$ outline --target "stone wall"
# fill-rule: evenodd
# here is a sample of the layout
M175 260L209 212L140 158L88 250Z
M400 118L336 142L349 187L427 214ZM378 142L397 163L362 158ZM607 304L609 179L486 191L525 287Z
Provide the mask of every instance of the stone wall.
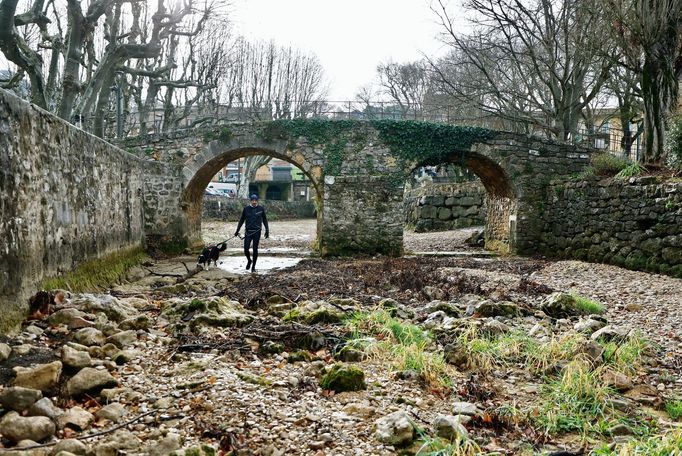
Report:
M321 228L318 232L318 238L322 255L340 256L355 253L372 255L377 253L395 256L401 255L403 250L403 220L395 215L403 212L402 184L382 176L326 176L324 188L324 209L322 213Z
M141 160L27 103L0 89L0 333L10 330L24 319L30 295L36 291L42 280L72 270L80 261L101 256L119 249L143 245L145 229L163 235L172 230L172 214L179 212L179 181L166 185L170 173L168 167L161 163Z
M404 201L406 218L405 223L407 228L413 229L417 232L436 231L441 231L467 227L484 225L486 216L486 190L480 182L462 182L464 183L431 184L406 192Z
M658 183L652 177L632 178L628 181L611 179L600 181L588 181L557 183L551 186L543 212L543 219L546 226L545 232L538 246L538 250L548 255L614 264L632 269L647 270L682 277L682 182L670 183Z
M261 200L260 204L266 208L268 220L296 219L305 218L316 218L315 202L311 201L292 201ZM203 208L203 218L217 220L235 222L240 218L243 208L249 202L241 199L229 199L224 197L208 195L204 197Z

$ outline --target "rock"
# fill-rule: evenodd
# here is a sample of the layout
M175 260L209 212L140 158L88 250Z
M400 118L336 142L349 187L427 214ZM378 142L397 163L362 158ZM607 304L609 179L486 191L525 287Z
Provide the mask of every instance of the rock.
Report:
M57 443L54 448L52 453L56 455L62 452L67 452L79 456L83 456L87 454L89 449L85 444L80 441L76 439L64 439Z
M497 320L493 319L488 319L485 323L481 329L482 332L491 336L498 336L509 332L511 327Z
M349 366L342 364L336 364L320 379L320 388L327 390L332 390L338 393L340 392L365 390L367 387L364 380L364 372L359 368L355 366Z
M40 328L34 325L30 325L24 329L24 332L33 335L38 336L42 335L44 331Z
M285 346L281 343L272 341L271 340L267 340L260 345L259 350L261 353L270 354L276 354L281 353L285 350Z
M85 319L86 315L85 313L75 308L66 308L57 311L50 315L47 320L50 325L70 325L76 319Z
M108 343L112 343L119 348L123 348L129 345L131 345L137 341L137 334L135 330L127 330L125 331L119 332L109 337L107 340Z
M75 332L73 336L74 341L82 345L89 346L100 346L104 344L106 339L103 333L99 330L95 328L89 327L87 328L83 328Z
M430 286L426 286L422 289L422 293L431 301L436 300L443 300L446 296L445 292L441 289L436 287Z
M342 411L348 415L361 417L364 418L368 418L372 416L376 412L376 408L372 406L367 402L363 402L361 403L348 403L343 407Z
M23 356L28 354L35 348L31 345L29 344L21 344L23 345L13 346L12 351L15 356Z
M164 456L168 455L177 450L181 447L183 439L179 434L173 433L169 433L167 436L157 442L155 442L148 447L148 454L152 456Z
M531 337L537 337L539 338L544 337L549 335L549 332L547 328L541 324L537 323L531 329L528 334Z
M449 415L437 415L433 422L434 430L437 436L441 437L448 440L453 440L458 437L464 438L468 438L468 433L457 417Z
M111 357L114 362L118 365L122 365L131 361L141 356L141 352L137 350L121 350Z
M447 315L452 317L459 318L461 315L461 309L454 303L444 301L440 300L434 300L426 304L424 310L427 314L431 314L435 312L442 311Z
M58 407L54 405L52 401L48 398L42 398L35 403L28 411L28 416L44 416L49 418L55 421L64 411Z
M122 321L119 325L120 330L148 330L150 325L150 319L145 315L139 315L139 316Z
M119 347L112 343L108 343L101 347L101 352L105 357L109 357L110 358L120 351Z
M125 454L123 450L137 450L141 445L141 441L136 435L129 431L121 429L117 431L112 435L103 443L95 447L95 455L109 455L116 456L121 454Z
M62 364L59 360L54 362L29 368L21 367L15 367L16 376L13 382L13 386L21 386L27 388L37 389L46 392L52 391L58 384L62 369Z
M586 356L594 364L599 364L602 362L604 349L600 344L595 341L590 339L588 341L587 339L578 343L575 354L582 354Z
M626 329L609 325L595 332L591 335L591 339L595 341L602 340L600 341L609 342L613 341L618 342L622 342L626 340L630 332Z
M460 368L465 368L468 364L468 350L463 346L459 344L449 344L444 347L444 355L445 361L456 366Z
M520 316L521 312L518 306L512 302L506 301L495 302L491 300L485 300L475 305L467 308L467 315L476 315L480 317L491 317L502 316L511 317Z
M375 437L381 442L389 445L398 446L405 446L410 444L414 438L415 429L413 424L408 415L405 411L397 411L378 419L375 424Z
M67 391L70 396L78 396L84 393L96 393L104 388L115 387L117 383L116 379L110 375L107 371L90 368L84 368L67 382Z
M210 297L203 299L194 299L190 301L185 301L169 300L163 306L161 315L174 323L177 327L186 328L193 331L202 326L225 327L240 327L249 323L253 320L252 316L247 314L242 311L239 302L220 297Z
M79 431L86 430L93 423L95 419L94 415L80 407L73 407L67 411L57 419L57 425L59 429L63 429L69 427Z
M620 423L615 425L609 429L609 434L613 436L626 436L633 435L634 433L627 425Z
M113 403L105 406L98 411L95 414L98 419L106 419L116 423L124 416L126 410L124 405L119 403Z
M441 310L439 310L429 314L426 319L422 324L423 329L432 330L438 328L442 324L444 320L447 316L445 312Z
M0 343L0 362L3 362L8 359L12 351L12 349L9 345L4 343Z
M0 421L0 433L6 438L14 442L18 442L22 440L32 440L38 442L54 435L56 430L55 425L51 419L46 417L22 417L17 412L13 411L6 414Z
M631 379L626 375L622 373L615 371L611 369L607 369L602 373L601 377L604 384L617 390L621 392L627 391L633 388L634 385Z
M269 306L287 303L290 301L286 298L280 295L272 295L266 300L266 304Z
M475 404L467 402L454 402L453 405L453 414L458 415L475 416L479 414L478 408Z
M364 351L353 348L348 346L345 346L335 354L334 357L337 360L345 362L359 362L367 358Z
M184 452L184 456L214 456L219 453L216 449L206 444L200 444L187 448ZM259 454L262 456L282 456L286 455L282 452L280 452L273 448L272 452L268 454L261 449ZM178 452L178 456L183 453Z
M303 371L304 375L309 377L320 378L324 373L326 365L324 361L314 361L306 366Z
M304 301L287 313L282 319L284 321L299 321L309 325L320 323L340 323L347 314L338 308L331 305L324 301Z
M579 332L587 334L591 334L600 329L606 326L607 322L603 319L596 319L589 316L587 319L581 320L574 325L574 329Z
M78 369L91 366L92 362L91 358L88 352L82 351L77 350L68 346L64 346L62 349L62 361L65 366L74 368Z
M391 298L385 298L379 301L378 306L387 311L391 317L405 320L414 318L414 313L413 311L397 301Z
M561 318L568 318L573 316L584 315L595 313L601 313L592 308L581 305L577 297L571 294L559 292L555 292L548 296L543 302L541 306L542 311L551 317L556 319Z
M10 387L4 389L0 394L0 404L2 404L3 408L13 410L20 412L28 409L36 403L40 399L42 398L42 392L39 390L21 387Z
M139 312L131 305L125 301L119 300L115 297L108 295L81 294L73 298L71 304L76 307L78 307L87 312L96 314L101 312L106 315L108 319L116 322L120 322L135 317Z

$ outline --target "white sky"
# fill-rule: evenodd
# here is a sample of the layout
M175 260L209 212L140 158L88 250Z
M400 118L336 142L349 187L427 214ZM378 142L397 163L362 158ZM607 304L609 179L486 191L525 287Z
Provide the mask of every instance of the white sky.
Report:
M401 62L420 59L420 51L432 56L443 54L443 47L436 37L441 30L436 22L437 16L429 9L429 0L233 0L231 17L237 32L247 37L266 40L274 39L278 45L291 45L316 54L324 67L329 83L329 100L353 100L361 87L372 82L375 78L377 64L391 60ZM459 7L459 0L452 0L451 7Z

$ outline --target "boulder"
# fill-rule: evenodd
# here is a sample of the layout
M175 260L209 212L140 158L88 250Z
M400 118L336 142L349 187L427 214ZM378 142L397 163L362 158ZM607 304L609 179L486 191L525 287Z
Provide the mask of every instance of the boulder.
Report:
M95 328L91 327L86 327L88 328L83 328L77 331L73 334L73 340L77 343L86 346L100 346L104 344L106 340L105 335L99 330Z
M50 418L44 417L22 417L17 412L13 411L6 414L0 421L0 433L6 438L14 442L19 442L23 440L32 440L38 442L54 435L56 428L54 423Z
M15 367L14 369L16 376L13 382L13 386L19 386L27 388L36 389L46 392L52 391L58 384L62 369L62 364L59 360L51 363L39 365L30 368L20 367Z
M89 449L88 449L87 445L76 439L64 439L56 444L53 450L53 454L57 455L61 452L64 452L79 456L83 456L87 454Z
M629 334L629 330L622 328L609 325L596 331L591 335L591 339L595 341L612 342L610 341L618 342L622 342L626 340Z
M378 419L375 424L375 437L382 443L399 447L408 445L414 440L415 428L406 411L397 411Z
M131 345L137 341L137 334L135 330L126 330L114 334L107 339L107 342L115 345L119 348L123 348L127 346Z
M521 311L517 305L508 301L495 302L491 300L486 300L469 307L467 310L467 314L472 315L476 315L480 317L495 317L497 316L514 317L521 315Z
M67 346L62 347L62 361L65 366L78 369L91 366L92 362L90 355L87 351L82 351L72 348L67 345Z
M475 416L479 414L479 410L476 404L471 403L467 402L453 402L453 414L458 415Z
M125 405L118 403L112 403L105 406L98 411L95 414L98 419L106 419L116 423L124 416L125 412Z
M340 392L365 390L367 387L364 380L365 376L363 371L359 368L355 366L350 366L342 364L336 364L320 379L320 388L327 390L332 390L338 393Z
M318 323L337 323L342 321L346 317L346 313L338 308L324 301L303 301L295 308L291 310L283 317L283 321L299 321L310 325Z
M594 313L599 313L590 308L580 304L578 298L574 295L568 293L556 292L548 296L543 302L541 306L542 311L549 316L556 319L565 318L582 315L588 315Z
M28 409L36 403L40 399L42 398L42 393L40 390L21 387L10 387L4 389L0 394L0 404L2 404L3 408L13 410L20 412Z
M54 405L52 401L48 398L42 398L35 403L28 411L28 416L44 416L49 418L55 421L64 411L58 407Z
M461 423L458 417L450 415L444 415L437 415L433 422L434 431L436 435L447 440L453 440L458 437L466 439L468 436L468 432Z
M117 382L115 378L105 370L101 370L92 368L84 368L67 382L67 391L70 396L78 396L87 393L96 393L103 389L117 386Z
M12 351L12 349L9 345L4 343L0 343L0 362L3 362L8 359Z
M83 312L75 308L66 308L57 311L49 316L47 320L50 325L71 325L74 320L81 319L85 319L87 315Z
M67 412L57 418L58 429L64 429L65 427L69 427L78 431L82 431L90 427L95 418L93 414L80 407L74 407L66 411Z
M178 328L188 328L191 332L202 326L223 327L240 327L249 323L253 320L252 316L244 312L239 302L220 297L210 297L203 299L194 299L190 301L176 300L170 300L165 303L162 309L162 316L170 321Z
M138 310L127 302L118 299L110 295L81 294L72 299L71 304L87 312L96 314L101 312L107 316L110 321L120 322L132 318L138 315Z

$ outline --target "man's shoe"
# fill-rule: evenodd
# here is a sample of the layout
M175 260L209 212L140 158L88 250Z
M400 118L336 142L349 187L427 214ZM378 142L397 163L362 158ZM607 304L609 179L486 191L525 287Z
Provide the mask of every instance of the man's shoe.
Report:
M257 272L256 271L255 265L251 268L251 272L253 273Z
M247 264L245 269L248 270L251 268L251 260L248 260Z

